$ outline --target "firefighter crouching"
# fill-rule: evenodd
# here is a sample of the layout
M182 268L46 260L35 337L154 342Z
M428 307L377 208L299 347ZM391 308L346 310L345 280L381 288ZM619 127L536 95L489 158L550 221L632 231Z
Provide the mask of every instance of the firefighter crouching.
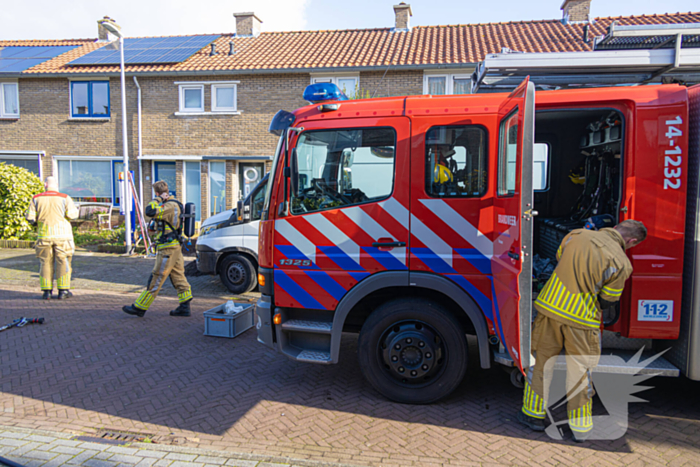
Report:
M74 253L74 244L72 228L69 220L78 218L79 212L71 197L58 191L58 184L55 178L50 176L45 179L45 192L35 195L30 203L26 216L27 221L37 225L37 240L35 246L36 255L40 262L40 286L43 293L43 299L52 299L54 272L56 277L58 289L58 299L68 298L73 295L70 291L71 269L71 260Z
M640 221L626 220L611 228L605 228L599 231L580 229L570 232L563 240L557 252L558 266L533 303L538 313L532 329L532 350L536 358L535 365L527 369L522 410L518 415L518 420L535 431L544 431L547 402L544 398L544 366L550 358L557 357L564 347L567 364L567 374L566 378L568 423L576 442L585 440L592 429L592 398L594 394L590 372L598 363L601 352L600 345L601 309L610 309L620 299L626 279L632 274L632 266L624 251L635 246L646 238L647 230Z
M123 311L128 314L143 317L158 294L163 284L169 277L178 294L179 307L169 312L171 316L190 316L190 304L192 300L191 288L185 276L184 260L181 248L181 235L184 219L182 218L183 206L175 199L171 199L167 183L163 181L157 181L152 185L157 197L145 207L145 215L152 218L156 225L156 237L155 241L157 253L154 268L148 280L147 287L139 296L133 305L124 306Z

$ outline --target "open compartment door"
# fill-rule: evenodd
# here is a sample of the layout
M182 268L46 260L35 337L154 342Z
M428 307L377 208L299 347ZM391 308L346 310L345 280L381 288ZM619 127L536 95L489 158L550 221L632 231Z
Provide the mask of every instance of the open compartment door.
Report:
M532 307L532 254L533 210L533 191L532 178L533 166L535 87L527 77L499 108L499 136L496 197L494 203L494 215L495 237L492 260L493 284L493 309L498 335L516 365L522 370L533 363L530 346Z

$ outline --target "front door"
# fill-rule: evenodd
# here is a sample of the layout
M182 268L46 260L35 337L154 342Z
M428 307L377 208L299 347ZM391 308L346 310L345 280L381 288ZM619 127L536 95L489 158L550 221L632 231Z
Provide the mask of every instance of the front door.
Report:
M293 136L290 146L295 149L290 152L288 213L275 221L274 252L275 282L275 305L284 307L334 310L347 291L360 281L372 274L388 271L407 271L408 213L408 192L410 140L409 119L402 117L306 122L303 131Z
M494 286L493 312L499 337L514 361L521 370L531 365L530 342L531 318L532 233L533 201L532 175L534 135L534 110L535 88L527 77L499 108L499 143L498 148L496 196L494 203L494 221L495 239L493 245L492 267Z

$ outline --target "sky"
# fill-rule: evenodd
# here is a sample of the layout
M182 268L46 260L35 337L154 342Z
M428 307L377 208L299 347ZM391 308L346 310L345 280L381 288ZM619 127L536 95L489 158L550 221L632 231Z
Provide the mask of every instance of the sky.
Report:
M235 33L235 19L232 13L253 11L262 21L262 31L277 31L380 28L394 26L393 5L402 0L196 0L62 0L0 0L0 40L19 39L52 39L97 38L97 20L108 15L119 24L127 37L223 33ZM547 19L561 19L561 0L484 0L403 0L411 5L413 15L411 21L411 26L479 23ZM595 17L700 11L700 2L696 0L591 0L591 16Z

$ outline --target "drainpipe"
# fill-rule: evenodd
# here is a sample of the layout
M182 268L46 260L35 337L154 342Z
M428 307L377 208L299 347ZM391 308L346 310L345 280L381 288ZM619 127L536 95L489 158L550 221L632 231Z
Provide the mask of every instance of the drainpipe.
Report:
M142 148L142 100L141 89L136 76L133 76L133 78L137 88L137 107L138 135L138 149L139 171L139 198L142 204L140 207L143 213L143 181Z

